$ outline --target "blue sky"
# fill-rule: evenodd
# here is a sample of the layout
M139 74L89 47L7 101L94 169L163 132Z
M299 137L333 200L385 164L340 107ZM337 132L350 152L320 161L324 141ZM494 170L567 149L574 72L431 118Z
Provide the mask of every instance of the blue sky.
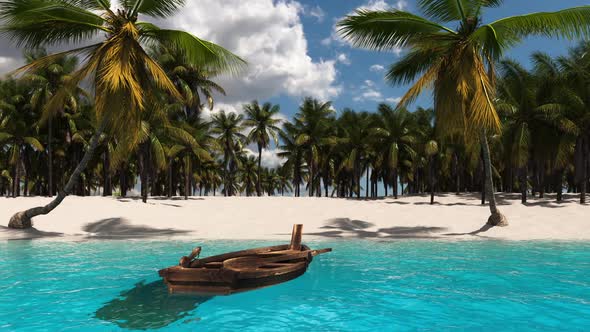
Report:
M334 59L343 54L347 57L349 64L340 62L336 64L337 73L336 84L342 87L340 94L332 99L337 110L348 107L358 110L374 111L378 103L388 98L394 99L403 95L408 87L391 87L383 81L384 72L370 71L371 66L378 65L386 67L398 59L396 54L355 49L347 45L333 41L328 45L321 43L331 36L335 21L359 7L371 3L365 0L348 0L344 1L328 0L321 1L315 0L301 0L305 12L301 16L305 34L308 44L308 54L315 61ZM488 22L504 17L540 11L553 11L571 7L590 4L589 0L506 0L504 5L500 8L486 10L483 22ZM506 55L530 66L529 56L532 52L540 50L553 55L564 54L575 43L562 40L551 40L544 38L531 38L526 40L519 46L509 51ZM283 95L270 98L271 102L280 104L284 113L290 117L296 112L300 97L291 97ZM427 107L431 105L432 99L430 93L426 93L416 101L416 105ZM380 92L381 98L359 100L360 95L370 90ZM417 12L415 0L406 0L406 10ZM320 7L323 17L319 18L310 13L317 14ZM388 5L395 6L398 1L387 1ZM371 80L373 85L368 88L366 80Z

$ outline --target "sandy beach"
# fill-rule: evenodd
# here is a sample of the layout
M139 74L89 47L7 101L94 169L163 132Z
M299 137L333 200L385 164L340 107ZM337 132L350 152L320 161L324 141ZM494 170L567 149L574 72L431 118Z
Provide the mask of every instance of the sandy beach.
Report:
M10 230L6 227L11 214L28 207L48 202L48 198L0 198L0 240L31 239L72 240L97 239L252 239L286 240L294 223L303 223L306 239L315 238L323 239L356 238L383 240L414 239L493 239L516 240L590 240L589 216L590 207L578 205L575 196L567 196L563 203L557 204L551 198L532 200L526 205L521 204L517 195L499 195L500 210L509 218L510 226L503 228L482 229L488 215L488 206L481 206L477 195L466 194L459 196L448 194L438 196L436 205L429 205L429 196L407 196L396 200L389 198L377 200L336 199L328 198L258 197L192 197L188 200L151 198L146 205L136 198L69 197L51 215L34 219L35 229L23 232Z

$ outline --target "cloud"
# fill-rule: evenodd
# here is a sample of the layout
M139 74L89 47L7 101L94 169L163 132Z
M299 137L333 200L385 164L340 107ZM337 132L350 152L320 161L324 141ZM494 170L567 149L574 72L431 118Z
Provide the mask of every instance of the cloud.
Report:
M368 101L379 101L383 100L383 97L380 91L377 90L373 81L369 80L365 80L363 84L360 89L361 93L353 98L353 101L357 102Z
M353 97L353 101L358 102L364 102L368 101L373 102L385 102L397 104L402 99L398 97L384 97L382 93L379 89L374 81L370 80L365 80L360 88L360 94Z
M203 38L219 44L245 59L249 63L247 71L237 78L223 78L218 81L227 90L228 97L217 97L221 101L229 104L242 103L255 99L264 100L274 96L283 95L299 98L307 95L321 99L329 99L340 95L341 88L336 83L337 73L335 60L324 60L314 61L308 54L308 47L300 17L304 10L302 5L294 1L252 0L247 1L237 0L202 0L188 2L185 8L173 18L160 21L160 25L183 29Z
M319 23L323 22L325 17L325 13L322 8L318 5L314 6L316 7L306 8L305 11L306 15L309 16L316 18Z
M374 64L376 65L372 65L369 69L371 70L369 71L375 72L377 73L382 72L386 69L385 68L384 66L379 64Z
M283 151L277 148L278 149L262 149L262 166L268 168L277 168L283 165L285 161L285 159L278 156L278 153ZM243 150L249 155L253 156L257 158L258 156L258 152L253 150L249 148Z
M20 56L10 57L0 56L0 75L8 73L21 66L25 63L24 62Z
M386 98L386 102L394 104L398 104L401 100L403 98L399 97L394 97L396 98Z
M345 65L351 65L351 61L346 53L342 53L337 56L337 61Z
M219 44L245 59L248 63L248 69L238 77L222 77L215 79L227 91L227 96L215 96L218 102L231 105L238 105L256 99L263 101L275 96L286 96L297 98L308 96L326 100L337 97L342 89L337 82L336 59L312 59L308 53L308 44L301 20L305 8L297 1L269 0L200 0L198 1L187 1L187 5L174 16L166 19L155 20L156 25L188 31L199 37ZM7 58L0 65L0 72L14 69L18 66L11 61L21 59L21 52L8 44L8 40L0 38L1 56ZM320 7L310 9L310 15L320 16Z
M368 1L347 15L352 15L358 10L381 11L394 9L401 10L405 10L408 5L407 1L403 0L399 0L392 4L390 4L384 0L368 0ZM338 32L338 28L335 24L344 18L337 18L333 27L332 32L330 36L322 40L321 44L325 46L330 46L334 42L340 46L353 46L350 42L341 38ZM401 48L395 48L391 50L396 56L400 54L402 50Z

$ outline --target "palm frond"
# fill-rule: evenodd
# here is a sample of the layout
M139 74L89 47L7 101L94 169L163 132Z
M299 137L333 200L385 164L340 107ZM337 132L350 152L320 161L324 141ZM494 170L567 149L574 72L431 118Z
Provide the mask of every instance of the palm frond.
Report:
M445 32L455 34L452 30L416 15L401 11L379 11L359 10L353 15L345 18L337 24L340 35L345 39L351 42L354 46L359 47L380 50L386 50L405 46L410 42L416 41L436 35Z
M156 42L169 48L183 55L188 64L207 70L234 75L238 74L245 68L246 62L241 58L222 47L210 42L201 39L187 32L176 30L159 29L154 26L144 26L142 30L143 37Z
M524 38L528 36L538 35L553 38L558 37L570 39L576 39L590 36L590 6L581 6L554 12L541 12L524 15L514 16L498 20L487 25L493 30L501 49L503 50L516 44Z
M44 151L44 149L43 145L37 138L33 137L24 137L23 140L25 143L29 145L33 148L38 151Z
M154 17L158 17L163 18L170 16L177 12L177 10L185 5L186 0L127 0L123 2L124 6L131 11L132 15L142 14Z
M423 73L439 60L442 55L437 49L428 48L426 49L414 49L393 64L391 66L385 77L387 81L394 85L403 84L408 84L414 81L417 76Z
M109 31L103 25L104 19L90 11L64 0L10 0L2 2L0 9L0 18L5 22L0 31L7 36L19 46L30 48L38 47L40 45L54 45L60 43L77 43L93 37L100 31Z

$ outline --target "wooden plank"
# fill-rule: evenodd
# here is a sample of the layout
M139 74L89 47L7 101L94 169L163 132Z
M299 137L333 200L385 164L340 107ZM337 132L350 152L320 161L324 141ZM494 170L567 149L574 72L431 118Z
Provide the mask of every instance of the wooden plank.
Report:
M191 263L190 267L195 268L200 267L207 263L218 261L224 261L228 259L244 256L253 255L264 252L268 252L280 250L284 250L288 248L288 245L279 245L273 246L250 249L239 251L218 255L196 260Z
M292 234L291 243L290 241L289 249L294 250L301 250L301 246L302 236L303 225L301 224L295 224L293 227Z

